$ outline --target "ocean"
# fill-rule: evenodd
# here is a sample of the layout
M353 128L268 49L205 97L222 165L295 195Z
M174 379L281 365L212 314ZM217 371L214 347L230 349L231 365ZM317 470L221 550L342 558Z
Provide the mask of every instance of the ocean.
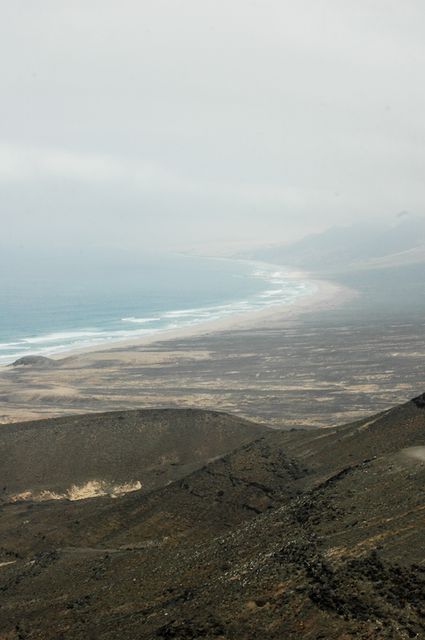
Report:
M25 355L54 355L125 339L138 338L247 312L275 305L289 304L299 297L312 291L315 286L308 282L288 278L288 271L278 266L242 260L197 257L180 255L139 255L122 252L113 255L87 252L70 255L25 255L20 258L19 253L6 256L0 263L0 364L7 364Z

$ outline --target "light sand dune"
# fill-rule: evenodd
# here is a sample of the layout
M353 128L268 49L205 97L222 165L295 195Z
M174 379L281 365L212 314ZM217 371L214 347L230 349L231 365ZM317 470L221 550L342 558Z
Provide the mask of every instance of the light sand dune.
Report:
M62 493L48 490L44 490L38 493L34 493L28 490L8 497L9 502L33 501L36 502L41 502L53 500L64 500L77 501L95 497L104 496L117 497L124 494L140 490L143 485L138 481L112 485L101 480L93 480L81 485L71 485L68 490Z
M409 457L422 462L425 462L425 446L419 446L415 447L411 447L403 450L403 453Z

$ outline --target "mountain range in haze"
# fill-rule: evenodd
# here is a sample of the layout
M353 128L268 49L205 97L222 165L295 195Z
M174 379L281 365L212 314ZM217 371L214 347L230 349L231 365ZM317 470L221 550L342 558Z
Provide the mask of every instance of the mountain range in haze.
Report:
M400 215L394 224L374 223L360 223L345 227L332 227L321 233L307 236L299 241L289 245L281 244L272 245L248 252L244 255L269 262L274 262L300 268L323 272L332 271L346 271L379 267L401 266L425 262L425 217L415 216L406 213Z

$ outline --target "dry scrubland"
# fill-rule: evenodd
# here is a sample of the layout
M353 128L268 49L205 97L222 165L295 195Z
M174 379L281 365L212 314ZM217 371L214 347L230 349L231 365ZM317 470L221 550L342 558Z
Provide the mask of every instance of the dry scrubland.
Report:
M35 366L4 367L0 374L0 422L9 422L53 416L140 407L193 407L222 410L280 428L335 425L365 416L372 411L386 408L415 395L425 386L423 362L425 357L424 338L425 325L421 319L383 322L372 324L339 316L335 310L330 316L317 319L304 315L297 319L276 321L260 328L238 329L159 342L145 346L119 347L62 359L54 367Z

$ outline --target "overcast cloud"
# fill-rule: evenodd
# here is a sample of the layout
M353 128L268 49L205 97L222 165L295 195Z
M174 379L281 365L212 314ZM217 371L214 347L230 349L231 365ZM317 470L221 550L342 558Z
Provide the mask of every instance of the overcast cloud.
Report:
M72 0L0 0L0 189L1 197L2 245L67 243L178 248L224 244L287 241L334 224L381 218L395 219L400 210L425 214L425 88L425 5L422 0L298 0L294 2L283 0Z

